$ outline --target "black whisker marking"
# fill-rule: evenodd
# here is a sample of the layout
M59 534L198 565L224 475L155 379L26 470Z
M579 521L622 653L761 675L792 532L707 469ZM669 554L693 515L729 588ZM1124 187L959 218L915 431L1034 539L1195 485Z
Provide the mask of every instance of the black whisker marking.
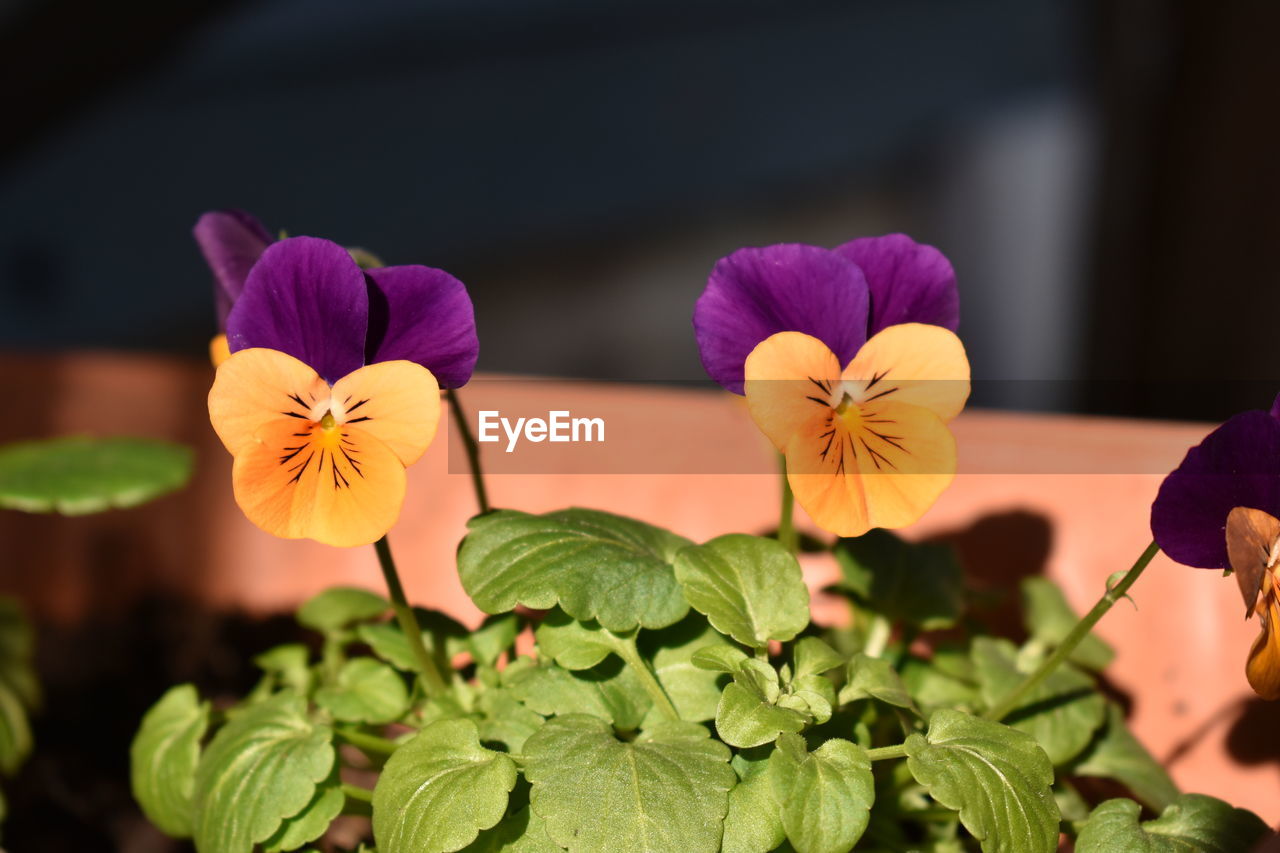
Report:
M370 398L367 398L360 401L346 410L348 414L355 411L368 402ZM350 400L350 397L347 397L348 401Z
M340 448L344 456L354 471L363 478L364 476L357 461L353 459L345 448Z
M806 399L814 402L824 407L829 407L829 401L815 397L810 395L806 395Z
M289 469L291 471L297 470L297 472L293 478L288 482L295 483L299 482L314 454L314 450L303 462Z
M865 404L893 393L899 389L898 385L885 390L862 401Z
M364 416L347 421L347 423L357 423L373 419L369 416Z

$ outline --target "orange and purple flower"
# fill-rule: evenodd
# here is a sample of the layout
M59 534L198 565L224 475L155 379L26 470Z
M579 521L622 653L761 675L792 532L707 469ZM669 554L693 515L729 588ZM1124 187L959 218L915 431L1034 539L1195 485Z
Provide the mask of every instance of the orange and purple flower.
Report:
M1181 464L1163 480L1152 507L1151 525L1155 541L1170 558L1189 567L1234 570L1246 607L1246 618L1258 614L1262 631L1250 651L1246 671L1251 687L1265 699L1280 699L1280 567L1277 560L1280 550L1280 450L1280 396L1270 411L1248 411L1235 415L1190 449Z
M958 325L958 298L952 266L939 251L900 234L856 240L833 250L798 244L742 249L718 262L693 314L702 362L713 379L734 393L745 394L754 421L786 459L787 479L797 500L819 526L843 536L860 535L872 527L902 527L918 519L952 480L956 467L956 444L946 424L960 412L969 394L969 367L963 346L953 331Z
M443 271L415 265L362 270L343 247L321 238L293 237L268 245L252 267L225 320L230 356L220 365L208 399L212 424L234 459L233 480L237 502L255 525L282 538L309 538L340 546L368 544L383 536L398 517L405 490L405 467L418 459L434 437L439 416L439 387L459 387L469 380L478 352L472 305L462 283Z

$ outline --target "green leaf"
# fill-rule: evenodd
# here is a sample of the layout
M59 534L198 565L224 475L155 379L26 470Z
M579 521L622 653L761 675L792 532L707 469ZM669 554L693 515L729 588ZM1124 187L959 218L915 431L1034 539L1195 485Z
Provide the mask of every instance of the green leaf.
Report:
M1088 676L1068 664L1060 667L1033 690L1004 719L1004 723L1029 734L1042 746L1055 766L1064 764L1083 751L1105 720L1105 701ZM1034 670L1033 661L1020 661L1017 649L1010 641L1001 638L979 637L973 641L972 653L984 700L988 706L993 705L1019 685L1027 674Z
M740 781L729 793L729 806L724 822L722 853L764 853L775 850L784 840L786 836L778 803L773 794L773 784L768 772L769 764L767 760L748 763L738 771L743 774Z
M471 651L466 644L469 634L465 626L443 613L421 608L414 608L414 614L422 633L423 644L440 670L444 672L452 672L452 656L459 651ZM371 623L356 626L356 635L363 642L369 645L376 655L402 671L413 673L417 671L416 658L398 624L394 622Z
M479 696L476 705L477 709L483 716L478 722L481 742L487 745L502 744L509 753L517 754L522 751L525 740L543 724L544 718L521 703L509 689L497 687L483 691Z
M312 800L299 814L286 819L274 835L261 844L265 853L276 853L296 850L304 845L321 837L342 811L346 799L342 789L337 764L328 779L318 785Z
M272 837L284 820L302 812L313 799L317 784L329 777L336 759L330 727L315 724L307 718L305 700L287 691L238 713L217 733L202 756L197 769L193 801L195 806L194 841L201 853L250 853L254 845Z
M764 648L770 640L790 641L809 624L809 596L798 561L790 551L775 540L740 534L730 534L679 551L674 562L675 574L690 605L705 615L717 630L750 647Z
M255 665L276 679L280 684L293 689L304 695L308 694L311 688L313 679L309 661L311 651L303 644L285 644L271 649L258 655L254 659Z
M520 625L518 617L513 613L487 617L480 628L471 633L466 640L467 649L477 663L487 666L493 666L501 654L511 648L519 631Z
M839 703L844 704L864 698L872 698L893 706L915 710L914 704L897 672L888 661L859 654L848 662L846 673L846 682L839 692Z
M808 715L798 710L777 706L766 693L755 685L741 680L737 680L725 687L719 702L716 715L716 732L725 743L741 748L757 746L772 742L782 733L799 733L812 720Z
M322 687L315 692L315 703L331 712L335 718L343 721L376 724L389 723L399 718L408 710L410 697L403 678L390 666L368 658L356 658L346 662L339 671L333 685Z
M28 717L19 694L6 682L0 682L0 772L10 776L15 774L29 755L33 747L33 738Z
M944 646L935 649L932 656L928 661L909 655L900 669L900 677L918 706L927 712L944 707L967 711L973 711L981 705L981 699L973 664L968 646Z
M854 593L872 609L896 621L912 624L924 630L942 629L953 626L963 611L963 578L961 568L950 546L907 543L888 531L874 529L857 539L840 539L833 550L844 577L840 587Z
M617 740L609 724L592 716L573 714L549 720L525 745L526 776L532 784L531 803L534 811L545 819L549 838L574 853L607 853L612 850L639 853L711 853L720 849L721 823L728 808L728 792L737 779L729 764L729 749L709 737L706 729L696 724L673 722L654 727L629 744Z
M1110 853L1115 850L1130 853L1236 853L1248 850L1270 832L1269 827L1252 812L1237 808L1210 796L1195 794L1183 794L1164 810L1159 818L1139 824L1141 806L1132 800L1116 799L1105 801L1095 808L1076 840L1076 853Z
M385 613L390 607L390 603L381 595L361 588L351 587L335 587L324 590L302 604L297 613L297 621L304 626L320 632L331 632L340 630L356 623L375 619Z
M494 827L481 832L475 841L464 849L463 853L562 853L563 848L552 842L546 834L545 822L527 806L513 814L509 815Z
M846 658L818 637L804 637L795 644L792 652L795 676L818 675L825 673L845 663Z
M643 657L651 662L655 676L683 720L694 722L701 722L715 718L723 683L728 680L721 673L700 668L693 661L694 654L714 648L734 648L699 615L691 614L675 626L654 632L646 632L641 636L640 650Z
M558 607L548 612L534 633L540 654L553 659L564 669L572 670L591 669L619 648L619 642L616 636L600 627L596 621L578 622Z
M1052 647L1059 646L1080 619L1068 603L1061 589L1051 581L1042 577L1027 577L1021 584L1024 623L1030 637ZM1110 664L1115 654L1108 644L1095 634L1088 634L1072 652L1069 659L1072 663L1099 672Z
M718 644L706 647L695 651L691 658L691 663L701 669L723 673L732 673L738 670L742 662L748 659L747 655L735 646Z
M933 714L927 735L911 734L905 742L909 771L940 804L960 812L961 823L981 842L983 853L1055 853L1058 841L1059 812L1050 787L1054 779L1053 768L1043 750L1030 736L1009 727L943 708Z
M67 515L80 515L116 508L132 507L182 487L191 475L193 454L189 448L157 440L124 437L114 438L70 437L17 443L0 448L0 507L38 513L55 512Z
M507 755L481 747L477 725L468 719L438 721L426 727L388 758L373 794L373 833L381 853L444 853L461 849L475 840L479 831L494 826L502 819L518 774L514 763Z
M473 519L458 555L459 572L464 588L479 608L489 613L503 613L520 604L537 609L549 609L558 602L565 612L579 621L595 620L611 631L627 631L636 627L661 628L679 621L689 609L670 565L676 553L690 542L665 530L619 516L591 510L570 509L539 516L513 511L498 511Z
M200 701L194 686L188 684L171 688L145 715L130 748L132 793L148 820L163 832L175 838L188 838L192 831L192 798L201 743L209 724L209 703Z
M1121 708L1113 703L1108 703L1107 723L1071 768L1071 775L1109 778L1121 782L1141 801L1155 811L1162 811L1178 797L1179 790L1165 769L1129 731Z
M852 848L867 828L875 793L870 761L864 749L846 740L832 738L812 753L807 752L803 738L796 735L783 735L769 761L769 771L775 798L781 805L781 815L787 838L798 853L844 853Z
M653 703L636 674L615 658L588 670L570 672L553 664L525 665L510 668L504 673L504 685L527 707L544 716L578 713L587 713L611 722L621 729L637 729Z

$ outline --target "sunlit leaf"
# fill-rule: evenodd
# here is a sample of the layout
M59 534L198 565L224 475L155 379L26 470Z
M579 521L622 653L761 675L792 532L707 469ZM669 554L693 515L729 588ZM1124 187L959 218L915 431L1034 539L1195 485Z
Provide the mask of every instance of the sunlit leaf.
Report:
M71 437L17 443L0 448L0 507L38 513L55 512L67 515L80 515L116 508L132 507L182 487L191 475L193 454L189 448L158 440L122 437L116 438Z
M149 821L166 834L178 838L190 837L192 830L192 798L201 742L208 728L210 707L208 702L201 702L194 687L188 684L171 688L145 715L131 746L131 782L133 795Z
M1024 579L1021 583L1024 623L1030 637L1054 648L1061 643L1076 624L1079 618L1066 599L1061 589L1047 578L1033 576ZM1114 657L1114 652L1108 644L1095 634L1090 633L1075 647L1068 660L1087 669L1098 671L1106 668Z
M1075 845L1076 853L1111 853L1117 851L1140 853L1238 853L1249 850L1270 831L1268 826L1252 812L1237 808L1213 797L1196 794L1183 794L1164 810L1159 818L1140 823L1141 806L1130 799L1111 799L1096 807L1080 832Z
M302 626L323 632L335 631L359 622L375 619L383 614L390 608L390 604L385 597L369 590L353 587L335 587L324 590L303 603L297 612L297 620Z
M830 739L812 753L807 751L803 738L795 735L783 735L769 761L769 774L777 801L781 804L781 815L787 838L798 853L844 853L852 848L866 829L875 795L870 761L864 749L846 740Z
M338 720L376 724L392 722L405 713L409 705L409 692L401 675L392 667L369 658L356 658L345 662L337 674L334 683L316 690L315 703L328 710Z

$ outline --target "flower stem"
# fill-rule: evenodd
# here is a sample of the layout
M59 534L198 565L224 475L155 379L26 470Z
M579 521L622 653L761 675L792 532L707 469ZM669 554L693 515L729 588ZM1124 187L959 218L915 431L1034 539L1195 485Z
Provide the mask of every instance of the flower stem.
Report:
M906 756L905 744L897 744L895 745L870 749L867 750L867 756L872 761L899 758Z
M342 791L348 798L366 803L372 803L373 799L373 791L369 789L364 788L348 783L344 783L340 786Z
M448 687L422 641L422 633L412 608L408 605L390 549L387 537L383 537L374 543L384 578L387 585L394 611L402 631L418 665L420 679L428 697L443 693Z
M680 720L679 714L667 694L637 650L634 636L617 638L620 642L616 645L615 650L623 660L639 677L644 688L661 712L671 720Z
M382 755L392 755L398 748L398 744L386 738L364 732L357 731L343 727L337 727L335 732L342 740L364 751Z
M983 716L987 720L1000 721L1019 705L1022 700L1060 666L1091 631L1094 626L1113 605L1124 596L1159 551L1158 546L1153 540L1118 583L1107 589L1091 610L1081 618L1050 656L1046 659L1015 688L987 711Z
M445 391L454 422L463 443L468 459L480 514L489 513L490 507L479 456L479 449L455 390L451 388Z
M781 507L780 518L777 533L777 541L793 554L797 552L798 546L797 536L793 525L794 503L794 496L787 475L785 456L779 455L781 470Z

